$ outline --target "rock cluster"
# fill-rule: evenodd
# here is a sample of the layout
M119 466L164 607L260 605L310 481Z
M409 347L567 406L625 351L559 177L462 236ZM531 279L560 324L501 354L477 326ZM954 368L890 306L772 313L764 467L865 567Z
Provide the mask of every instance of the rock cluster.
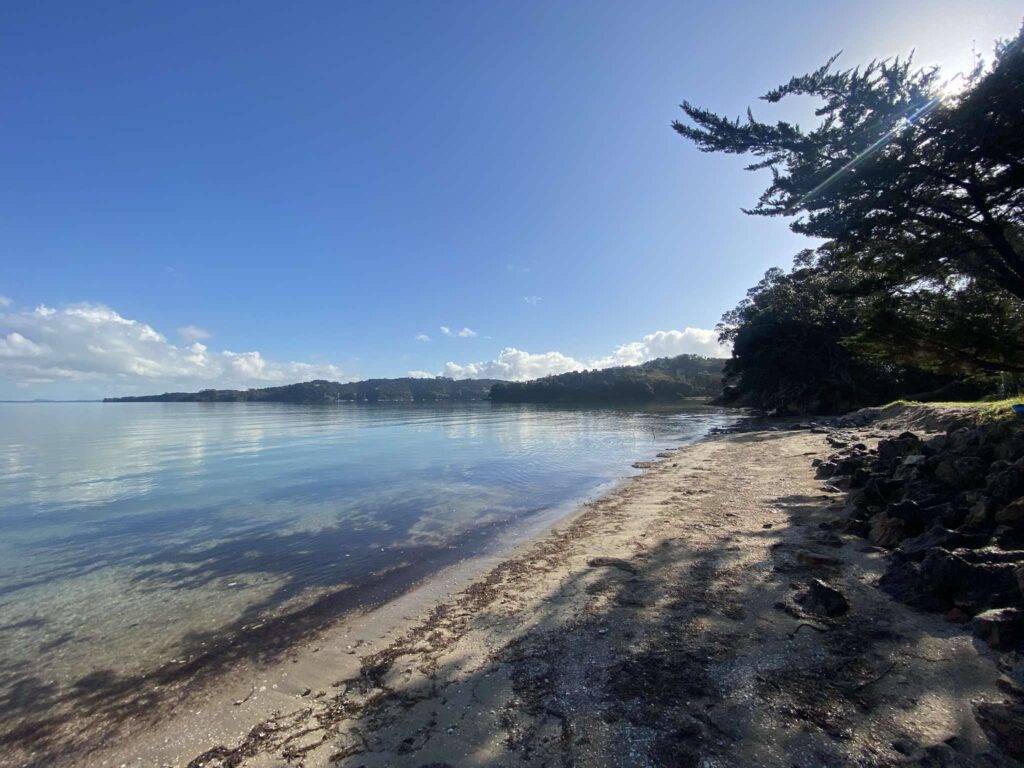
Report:
M878 586L898 600L928 611L942 611L950 621L969 624L976 638L1004 654L1006 686L1013 698L1002 704L978 704L975 713L981 727L1012 757L1024 759L1024 665L1015 660L1024 657L1024 429L1012 422L957 428L924 439L911 431L883 439L872 449L847 434L831 432L829 442L839 450L818 464L817 474L835 489L848 491L843 531L865 538L873 545L890 551L889 565Z
M893 597L926 610L950 612L967 620L989 609L1024 607L1024 431L1010 424L965 428L923 439L909 431L880 441L874 450L861 443L848 443L818 466L817 473L833 487L848 491L846 532L862 536L878 547L892 550L891 564L879 585ZM847 443L841 436L831 435L833 445Z

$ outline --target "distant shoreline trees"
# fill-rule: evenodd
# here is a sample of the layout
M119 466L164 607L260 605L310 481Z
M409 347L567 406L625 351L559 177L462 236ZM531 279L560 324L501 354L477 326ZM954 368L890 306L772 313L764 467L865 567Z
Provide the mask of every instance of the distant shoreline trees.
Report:
M720 394L724 360L691 355L681 355L676 357L660 358L635 366L624 366L559 374L527 382L496 382L491 389L490 397L493 402L582 403L623 403L676 402L683 398L694 397L713 398Z

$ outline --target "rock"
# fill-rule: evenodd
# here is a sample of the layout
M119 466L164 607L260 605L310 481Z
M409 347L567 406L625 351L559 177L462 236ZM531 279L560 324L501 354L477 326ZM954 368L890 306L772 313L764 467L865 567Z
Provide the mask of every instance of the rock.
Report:
M888 505L886 514L891 518L901 520L905 522L911 527L919 529L931 520L931 515L924 512L915 500L906 499L897 503Z
M864 487L869 479L874 475L866 468L862 467L857 470L851 475L849 480L851 488L859 489Z
M936 525L924 533L904 540L899 544L899 553L913 562L920 562L931 548L940 547L949 550L956 548L963 534L945 528L941 525Z
M842 529L844 533L854 535L863 538L868 538L871 528L870 523L864 520L850 519L844 525Z
M896 599L927 610L946 611L955 606L977 613L989 608L1001 607L1020 601L1014 573L1019 564L1009 560L1001 562L1000 557L1005 555L1020 558L1023 553L996 553L984 550L978 551L959 549L951 552L939 547L932 547L918 565L898 552L879 581L879 587Z
M914 467L922 465L927 461L927 457L923 454L913 454L905 457L902 462L902 466L907 467Z
M964 516L963 525L974 528L981 528L991 526L993 519L991 500L986 496L974 493L969 493L965 499L968 505L967 514Z
M1008 755L1019 760L1024 759L1024 706L1017 703L1001 703L983 702L974 705L974 714L976 720L989 739Z
M892 741L892 746L894 750L904 755L910 755L918 748L916 743L907 737L902 737Z
M988 610L974 617L972 624L974 636L984 641L991 647L998 650L1010 650L1014 648L1024 640L1024 611L1017 608L1008 607Z
M829 531L825 531L818 534L813 538L816 543L835 548L840 548L844 546L844 542L835 534Z
M884 461L894 460L916 451L920 443L919 438L911 433L905 432L898 437L893 439L885 439L880 441L878 445L878 455Z
M840 591L818 579L814 579L811 583L807 592L797 597L796 601L802 605L807 611L821 615L832 617L843 615L849 611L850 605L847 599Z
M824 461L817 466L816 477L820 479L832 477L836 470L836 464L831 461Z
M875 545L887 548L895 548L908 534L908 527L905 521L891 517L885 512L881 512L870 518L870 528L868 539Z
M885 505L892 501L896 501L897 493L903 486L903 480L886 478L876 475L868 479L864 486L863 491L865 501L870 504L874 504Z
M1019 528L1024 527L1024 496L1012 502L1004 507L995 514L995 522L998 524L1008 525L1015 528Z
M1003 653L998 662L998 667L1000 671L1014 680L1017 685L1024 687L1024 656L1016 652Z
M838 567L843 563L835 558L804 550L797 552L796 559L802 565L812 568L833 568Z
M997 687L1005 694L1017 697L1024 697L1024 688L1017 679L1007 674L1001 674L997 680Z
M1024 543L1024 527L1016 527L1008 525L998 525L992 533L991 541L1003 550L1019 550Z
M950 623L959 624L966 624L971 620L971 616L959 607L954 607L947 612L945 617Z
M858 470L862 468L864 464L864 460L859 457L853 456L841 460L835 463L834 475L848 476L852 475Z
M990 466L985 487L988 494L1002 504L1024 495L1024 465L1019 461L1014 464L1004 461L997 461Z
M982 483L985 469L982 459L975 456L967 457L948 457L941 460L935 469L935 478L956 490L967 490L975 488Z

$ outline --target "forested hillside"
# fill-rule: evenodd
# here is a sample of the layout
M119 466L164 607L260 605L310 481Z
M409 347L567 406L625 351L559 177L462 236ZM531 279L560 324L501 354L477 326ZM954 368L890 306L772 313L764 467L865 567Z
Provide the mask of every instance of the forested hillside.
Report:
M438 377L426 378L372 379L356 382L342 383L320 380L267 388L243 390L204 390L192 393L170 393L146 396L107 398L103 402L278 402L293 403L346 402L417 402L481 400L486 398L494 380L460 380Z
M565 403L588 402L626 402L675 401L687 397L716 397L721 391L723 360L690 355L656 359L638 366L626 366L561 374L526 382L496 382L491 389L491 400L495 402L550 402Z

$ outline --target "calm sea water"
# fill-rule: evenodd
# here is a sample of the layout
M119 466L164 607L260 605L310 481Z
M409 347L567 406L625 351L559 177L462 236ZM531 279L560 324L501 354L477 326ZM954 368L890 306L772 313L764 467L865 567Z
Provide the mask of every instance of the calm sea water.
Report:
M269 619L320 604L338 609L343 604L324 595L380 598L439 567L514 539L609 483L632 473L630 463L734 421L736 416L710 408L649 412L477 404L462 405L296 406L265 404L2 404L0 413L0 714L44 708L70 690L87 689L188 657L224 633L244 632Z

